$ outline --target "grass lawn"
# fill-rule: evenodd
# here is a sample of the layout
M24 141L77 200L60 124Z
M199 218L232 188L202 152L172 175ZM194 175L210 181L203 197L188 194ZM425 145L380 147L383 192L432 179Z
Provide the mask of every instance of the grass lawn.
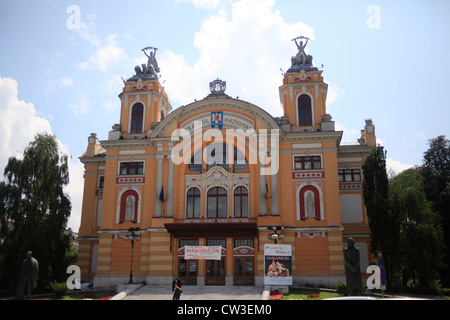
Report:
M113 292L96 292L94 293L83 293L67 294L60 297L53 296L41 298L35 300L97 300L114 296L117 293Z
M335 292L320 291L310 290L294 290L283 296L284 297L280 300L319 300L329 298L339 297L343 295L341 295Z

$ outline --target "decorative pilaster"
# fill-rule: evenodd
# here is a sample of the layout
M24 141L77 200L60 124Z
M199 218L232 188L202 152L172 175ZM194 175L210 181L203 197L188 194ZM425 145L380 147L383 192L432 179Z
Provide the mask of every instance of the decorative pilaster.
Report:
M266 195L265 191L266 183L265 175L262 175L261 172L263 172L264 164L264 159L263 161L264 156L260 153L260 162L259 189L259 215L265 215L267 214L266 203Z
M157 154L156 159L157 157L157 170L156 185L155 204L155 208L154 217L161 217L162 215L162 203L160 199L160 195L162 187L163 179L163 165L164 155L160 154ZM158 150L160 149L160 145L158 145ZM162 145L161 148L162 150Z
M167 200L166 217L173 217L173 212L174 196L173 198L174 190L174 164L170 156L168 158L169 165L168 180ZM169 154L171 154L171 151L173 147L173 144L169 144Z

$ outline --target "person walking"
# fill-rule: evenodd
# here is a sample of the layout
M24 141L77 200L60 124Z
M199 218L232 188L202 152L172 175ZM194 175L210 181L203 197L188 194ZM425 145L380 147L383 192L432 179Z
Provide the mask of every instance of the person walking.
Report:
M177 277L173 280L172 284L173 296L173 300L180 300L180 298L182 291L182 286L181 279Z

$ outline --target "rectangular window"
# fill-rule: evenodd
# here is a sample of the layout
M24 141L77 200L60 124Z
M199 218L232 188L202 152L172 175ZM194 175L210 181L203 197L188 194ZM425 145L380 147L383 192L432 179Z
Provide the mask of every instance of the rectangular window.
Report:
M198 246L198 239L179 239L179 248L181 248L185 246Z
M339 169L338 172L339 178L339 182L350 182L361 181L361 170L359 169Z
M322 169L321 158L321 156L295 156L294 159L294 170L305 170L318 169Z
M242 246L246 246L254 248L254 239L252 238L235 238L234 241L234 248L236 248Z
M206 239L206 245L209 246L221 246L225 248L226 248L226 239Z
M99 179L99 183L98 188L103 188L104 186L104 176L100 176Z
M120 163L120 169L119 174L122 175L142 175L144 172L144 162L124 162Z

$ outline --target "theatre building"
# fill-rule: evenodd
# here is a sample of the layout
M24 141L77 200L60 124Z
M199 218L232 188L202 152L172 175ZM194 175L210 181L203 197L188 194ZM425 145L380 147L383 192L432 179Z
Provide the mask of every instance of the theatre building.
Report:
M349 237L353 237L361 255L361 270L365 271L371 260L368 221L362 195L362 163L376 143L374 125L368 119L361 131L361 138L353 143L342 143L343 131L337 131L330 115L326 113L327 85L320 70L312 65L312 57L301 52L291 58L291 66L277 89L285 114L277 119L255 104L230 97L226 91L226 83L218 79L209 84L211 93L203 99L173 109L159 80L155 51L148 56L148 64L135 67L136 74L127 80L119 96L121 108L120 117L109 133L107 140L99 141L95 133L88 137L87 151L79 158L85 167L83 204L79 240L78 265L81 269L82 280L90 281L97 287L128 283L131 270L134 282L169 285L175 276L181 277L183 284L200 285L264 285L264 244L275 243L267 237L274 232L267 227L277 226L284 237L278 244L290 244L292 249L292 276L294 285L316 285L331 287L338 280L345 281L343 250ZM221 259L186 259L185 246L209 247L221 246ZM135 241L131 241L131 230L135 230Z

